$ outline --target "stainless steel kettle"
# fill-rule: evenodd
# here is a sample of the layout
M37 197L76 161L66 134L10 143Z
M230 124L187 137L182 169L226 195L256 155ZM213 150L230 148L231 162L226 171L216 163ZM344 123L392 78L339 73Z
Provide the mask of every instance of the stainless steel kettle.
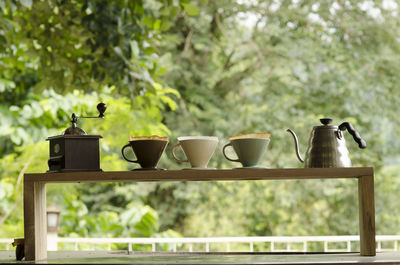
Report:
M353 126L349 123L345 122L338 126L329 125L333 119L326 118L320 120L323 125L319 126L314 126L309 140L309 144L304 161L299 152L298 140L296 135L292 130L288 129L287 130L294 138L297 157L302 163L304 162L306 168L316 168L339 167L351 167L351 162L345 140L343 136L342 131L348 130L361 149L366 148L366 142L360 137L359 133L355 131Z

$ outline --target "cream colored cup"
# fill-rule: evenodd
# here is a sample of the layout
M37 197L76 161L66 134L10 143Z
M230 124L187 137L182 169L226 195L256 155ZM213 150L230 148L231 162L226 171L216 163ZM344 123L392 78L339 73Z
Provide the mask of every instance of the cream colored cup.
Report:
M218 143L218 138L213 136L182 136L178 138L179 143L174 146L171 151L173 157L176 161L181 162L189 162L193 170L194 169L206 169L207 165L211 158L215 150ZM187 159L184 160L177 158L174 152L178 147L181 147Z

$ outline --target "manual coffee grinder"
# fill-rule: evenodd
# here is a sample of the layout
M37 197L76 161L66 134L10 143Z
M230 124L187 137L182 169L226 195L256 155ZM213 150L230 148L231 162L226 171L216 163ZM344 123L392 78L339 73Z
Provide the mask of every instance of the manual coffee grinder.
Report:
M49 168L48 172L60 172L83 171L101 171L100 167L99 144L99 139L103 137L100 135L89 135L82 129L77 126L78 119L99 118L105 118L104 113L107 107L105 103L99 103L96 108L99 112L98 116L89 117L77 116L74 112L71 117L71 126L64 131L62 135L53 136L46 139L49 140L49 150L50 156L48 163Z

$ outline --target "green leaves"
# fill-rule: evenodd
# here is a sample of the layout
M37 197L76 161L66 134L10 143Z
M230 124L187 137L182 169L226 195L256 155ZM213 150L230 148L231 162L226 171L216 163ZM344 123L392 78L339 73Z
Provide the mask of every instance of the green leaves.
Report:
M32 0L19 0L19 1L21 4L22 5L27 8L31 8L32 6Z
M44 139L49 136L59 134L70 125L69 119L72 112L84 115L96 113L95 105L102 100L109 106L104 120L80 120L78 125L91 134L101 134L101 166L103 170L129 170L138 166L126 163L121 157L120 148L133 136L157 134L170 137L172 144L179 135L217 135L220 139L219 151L231 135L249 132L272 132L271 143L260 165L271 167L299 167L290 136L284 132L289 126L298 134L301 150L305 151L311 128L324 116L330 116L337 125L341 121L351 121L368 143L368 149L361 151L353 144L348 144L354 165L373 165L381 180L377 182L377 195L385 194L379 198L378 231L393 232L400 222L399 216L391 215L390 209L400 208L394 194L400 193L400 187L395 180L400 144L396 137L400 134L398 78L400 55L397 41L399 18L382 9L379 22L355 5L345 5L332 1L316 4L304 0L300 6L284 0L278 5L263 1L237 2L229 0L119 1L0 1L0 155L0 211L2 215L16 203L16 209L5 219L3 235L12 236L22 228L21 187L17 185L19 175L28 163L30 173L47 171L48 146ZM49 186L48 202L58 202L63 208L62 230L64 236L178 236L171 228L181 231L186 235L254 235L352 233L357 232L352 212L354 192L344 181L306 183L199 183L83 184L71 187ZM236 167L217 152L210 161L210 167L231 168ZM164 168L178 168L167 151L159 163Z
M183 3L180 5L182 5L186 13L190 16L197 16L201 13L200 12L197 6L190 4Z
M230 1L211 1L205 6L201 0L189 2L199 7L201 15L196 17L185 16L176 20L160 50L169 54L165 77L171 86L179 88L181 98L176 112L166 114L166 121L171 129L172 138L182 135L216 135L220 137L221 148L229 136L249 132L272 132L271 143L261 163L268 167L301 167L296 158L292 140L284 129L291 128L299 135L301 152L305 152L310 131L323 116L332 116L336 125L345 120L353 122L370 144L367 150L360 151L350 137L348 144L354 165L373 166L377 169L391 161L399 168L399 141L394 140L400 131L399 108L400 94L394 89L400 82L394 73L398 67L393 61L400 60L398 48L392 47L398 32L399 19L381 10L383 15L378 21L361 12L356 5L350 7L329 1L323 4L303 3L297 6L290 1L283 1L279 6L261 0L248 3L234 3ZM357 232L352 217L352 189L340 181L327 184L317 183L313 186L321 191L309 190L303 183L261 184L254 188L250 183L221 188L219 184L199 185L200 189L194 197L203 199L181 200L180 209L189 209L184 214L167 211L185 220L179 227L188 233L199 235L225 235L231 232L256 235L291 233L347 234ZM152 198L161 209L169 209L164 196L169 193L175 194L188 187L178 184L163 195L157 188L159 198ZM217 152L210 161L209 167L224 168L236 167ZM388 222L379 228L388 231L396 226ZM296 223L313 223L300 230ZM383 192L392 202L397 200L387 192ZM345 216L341 221L337 216ZM395 190L400 191L398 184Z

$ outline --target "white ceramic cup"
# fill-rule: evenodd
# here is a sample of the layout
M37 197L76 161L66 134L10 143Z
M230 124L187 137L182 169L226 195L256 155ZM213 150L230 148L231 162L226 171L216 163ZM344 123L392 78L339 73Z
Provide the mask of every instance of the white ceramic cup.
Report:
M171 151L173 157L176 161L181 162L189 162L193 170L194 169L206 169L207 165L211 158L215 150L218 143L218 138L213 136L182 136L178 138L179 143L174 146ZM181 147L187 159L184 160L177 158L174 152L178 147Z

